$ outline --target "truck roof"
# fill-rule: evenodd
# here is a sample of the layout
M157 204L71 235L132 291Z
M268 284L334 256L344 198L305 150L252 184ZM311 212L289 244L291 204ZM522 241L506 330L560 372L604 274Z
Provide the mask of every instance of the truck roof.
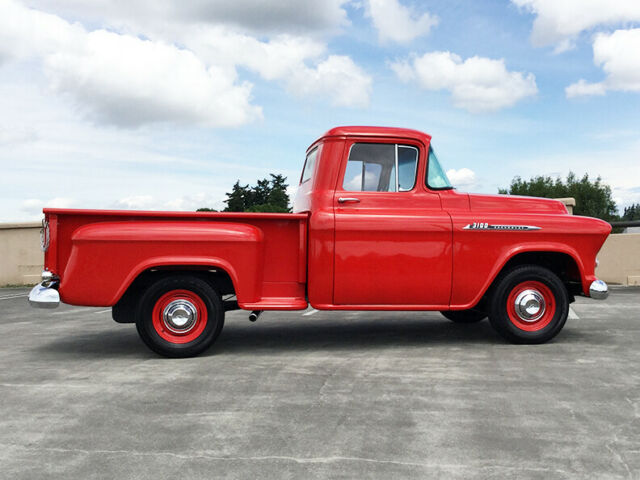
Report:
M417 130L403 128L389 127L363 126L338 126L327 131L321 138L341 136L359 136L382 137L394 136L414 139L426 143L428 143L432 136Z

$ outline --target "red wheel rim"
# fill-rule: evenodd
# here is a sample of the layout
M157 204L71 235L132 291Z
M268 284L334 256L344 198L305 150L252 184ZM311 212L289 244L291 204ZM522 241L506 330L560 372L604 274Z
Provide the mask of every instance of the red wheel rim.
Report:
M516 327L522 330L531 332L540 330L548 326L555 314L557 306L554 295L549 287L543 283L538 281L526 281L519 284L512 289L507 299L507 313L510 320Z
M208 318L208 312L204 301L195 293L188 290L171 290L160 297L155 303L152 314L152 324L157 334L163 339L169 342L179 344L188 343L198 338L205 329Z

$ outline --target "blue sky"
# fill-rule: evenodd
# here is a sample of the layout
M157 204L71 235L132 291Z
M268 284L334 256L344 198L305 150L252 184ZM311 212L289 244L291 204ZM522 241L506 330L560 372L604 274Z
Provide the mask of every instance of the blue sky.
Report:
M640 201L640 24L640 2L616 0L535 0L489 1L329 0L313 3L284 0L269 4L258 0L171 2L167 0L122 2L118 0L0 0L0 221L24 221L38 218L42 206L192 210L200 206L223 207L224 194L237 179L249 184L273 171L286 174L295 185L307 145L332 126L353 124L403 126L430 132L441 161L461 190L493 193L509 184L514 175L566 175L567 171L604 177L620 206Z

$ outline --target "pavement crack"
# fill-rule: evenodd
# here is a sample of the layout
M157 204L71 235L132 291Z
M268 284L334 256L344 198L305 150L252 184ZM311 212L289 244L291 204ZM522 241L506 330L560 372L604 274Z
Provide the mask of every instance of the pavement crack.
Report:
M223 456L213 455L206 452L195 452L188 454L184 454L166 451L144 452L134 450L110 449L89 449L46 447L31 447L16 445L1 444L3 448L14 448L34 452L67 453L89 455L126 455L146 457L169 457L186 460L201 459L219 461L280 461L293 462L299 464L326 464L344 462L355 462L426 468L467 469L468 465L460 464L418 462L350 456L304 457L281 455L244 456ZM568 475L566 471L559 469L552 469L544 467L526 466L491 465L479 465L475 468L482 470L511 471L524 472L522 471L550 472Z
M620 464L622 464L626 471L628 475L628 478L633 479L633 474L628 464L627 463L615 448L612 447L611 444L605 444L606 447L612 454Z

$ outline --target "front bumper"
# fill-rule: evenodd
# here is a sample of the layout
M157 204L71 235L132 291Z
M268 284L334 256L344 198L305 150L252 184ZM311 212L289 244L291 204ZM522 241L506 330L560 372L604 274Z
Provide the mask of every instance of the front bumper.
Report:
M35 308L57 308L60 302L60 296L57 287L59 283L59 278L48 271L44 271L42 275L43 281L31 290L28 298L31 306Z
M603 300L607 298L609 293L608 286L604 281L600 280L596 280L591 283L589 290L590 297L594 299Z

